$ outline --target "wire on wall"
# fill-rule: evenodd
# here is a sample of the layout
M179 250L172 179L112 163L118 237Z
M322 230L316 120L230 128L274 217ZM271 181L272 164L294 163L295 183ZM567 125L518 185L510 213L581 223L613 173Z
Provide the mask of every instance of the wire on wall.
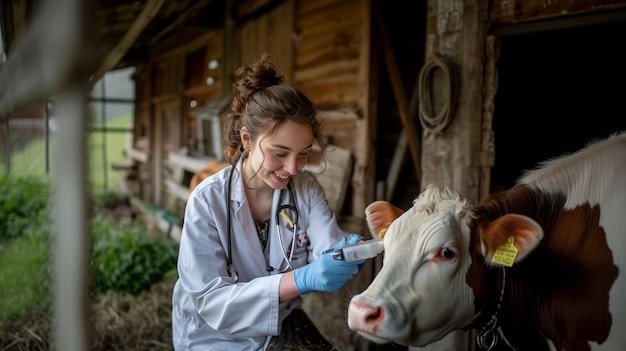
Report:
M451 59L441 56L436 56L423 66L418 78L419 110L419 115L420 121L425 131L435 134L442 132L451 122L456 111L458 96L458 77L455 65ZM439 91L444 93L447 91L448 95L442 108L436 114L433 99L433 77L436 69L440 69L443 73L444 83L448 85L447 89L442 89Z

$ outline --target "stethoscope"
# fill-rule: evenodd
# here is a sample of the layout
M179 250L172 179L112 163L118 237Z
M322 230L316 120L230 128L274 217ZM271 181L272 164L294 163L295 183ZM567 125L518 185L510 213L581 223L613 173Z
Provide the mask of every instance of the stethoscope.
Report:
M278 201L278 206L275 213L276 217L275 219L278 239L281 249L283 260L277 268L269 265L266 267L267 271L275 271L279 273L284 273L293 269L291 262L294 256L299 215L297 208L296 201L293 192L293 185L291 179L287 186L290 202L286 204L281 205L285 189L281 189L280 195ZM226 189L226 198L228 237L227 274L232 278L234 273L235 281L239 281L238 272L234 268L231 272L232 262L232 237L231 214L230 204L232 180L235 167L233 166L230 172L228 182ZM291 240L291 246L288 257L284 249L280 226L280 217L283 217L293 232ZM290 218L288 211L292 215ZM286 263L285 267L282 266Z

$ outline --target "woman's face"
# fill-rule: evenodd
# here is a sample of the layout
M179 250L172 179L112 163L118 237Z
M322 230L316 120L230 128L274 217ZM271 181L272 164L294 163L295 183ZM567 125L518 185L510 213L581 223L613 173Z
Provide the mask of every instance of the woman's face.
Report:
M259 182L262 181L268 186L275 189L282 189L286 187L292 175L294 175L307 164L309 154L313 145L313 134L311 126L305 123L298 123L288 120L281 123L273 134L263 134L253 141L249 154L248 166L254 173L245 172L249 175L256 173L250 185L253 187L263 185Z

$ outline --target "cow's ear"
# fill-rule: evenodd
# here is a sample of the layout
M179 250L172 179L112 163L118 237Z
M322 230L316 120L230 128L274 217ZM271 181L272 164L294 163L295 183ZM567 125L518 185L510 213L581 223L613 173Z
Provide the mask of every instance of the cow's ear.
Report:
M479 233L483 253L488 263L492 263L492 259L498 250L507 250L507 245L511 244L515 246L516 251L513 262L515 263L519 262L529 255L539 244L544 235L543 230L539 224L531 218L517 214L508 214L500 217L490 223L482 230Z
M385 201L376 201L367 206L365 213L367 224L373 236L381 239L384 232L394 220L404 213L404 211L396 207ZM382 233L382 235L378 235Z

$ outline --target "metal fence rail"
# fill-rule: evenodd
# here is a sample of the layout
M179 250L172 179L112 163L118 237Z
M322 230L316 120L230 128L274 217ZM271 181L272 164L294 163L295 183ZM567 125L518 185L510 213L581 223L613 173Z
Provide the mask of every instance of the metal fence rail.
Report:
M41 1L41 7L20 39L12 49L0 70L0 122L4 127L6 147L10 147L10 116L43 101L52 96L57 96L58 136L56 150L52 158L59 167L54 173L53 187L55 215L53 237L53 248L54 265L53 282L54 340L51 346L59 350L89 350L91 343L91 335L88 320L88 312L89 238L87 225L86 162L86 131L88 116L86 95L88 80L81 71L80 52L88 52L90 13L86 6L88 2L76 0Z

